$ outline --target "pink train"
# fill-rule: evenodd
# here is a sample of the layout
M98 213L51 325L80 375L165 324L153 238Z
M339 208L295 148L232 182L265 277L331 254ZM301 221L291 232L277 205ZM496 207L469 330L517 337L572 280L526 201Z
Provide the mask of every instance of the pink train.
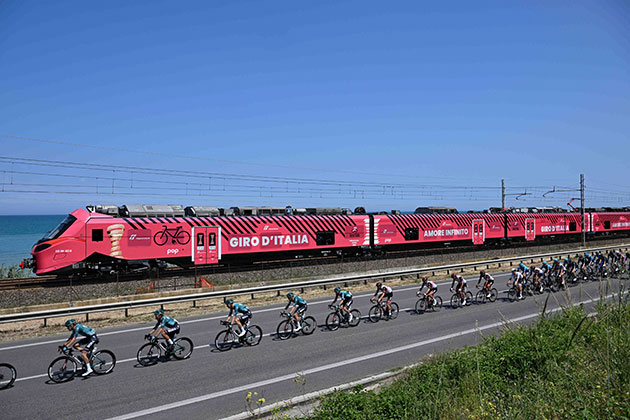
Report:
M582 231L580 213L535 208L493 213L456 213L454 209L440 208L418 208L414 214L388 213L366 214L364 209L315 208L301 209L270 207L233 207L225 210L214 207L183 207L179 205L143 205L127 206L99 205L76 210L36 244L31 251L32 257L23 261L21 266L31 268L38 275L69 275L74 274L124 272L149 269L170 263L181 267L208 266L220 264L248 264L252 262L320 255L355 255L401 250L460 245L470 243L480 246L509 241L546 241L561 237L578 239ZM586 230L589 235L629 234L630 230L630 207L615 211L587 211L586 216Z

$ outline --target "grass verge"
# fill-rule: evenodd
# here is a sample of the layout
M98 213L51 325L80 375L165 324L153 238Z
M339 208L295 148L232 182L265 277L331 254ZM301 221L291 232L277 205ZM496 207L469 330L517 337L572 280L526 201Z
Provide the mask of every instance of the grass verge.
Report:
M553 317L543 318L532 328L507 325L504 334L485 338L481 345L430 357L423 365L412 369L402 378L376 392L356 389L352 392L339 392L326 396L310 418L318 420L351 419L563 419L630 419L630 306L625 296L613 304L599 305L595 316L590 317L580 308L568 308Z

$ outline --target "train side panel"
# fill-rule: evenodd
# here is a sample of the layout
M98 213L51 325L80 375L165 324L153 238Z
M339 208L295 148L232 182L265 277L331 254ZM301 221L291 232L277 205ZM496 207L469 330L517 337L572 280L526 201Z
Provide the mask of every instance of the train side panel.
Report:
M591 231L597 233L630 230L630 213L612 212L602 212L598 213L590 213L590 223Z
M517 239L523 239L531 241L540 236L557 235L581 233L581 215L577 213L507 213L508 238Z

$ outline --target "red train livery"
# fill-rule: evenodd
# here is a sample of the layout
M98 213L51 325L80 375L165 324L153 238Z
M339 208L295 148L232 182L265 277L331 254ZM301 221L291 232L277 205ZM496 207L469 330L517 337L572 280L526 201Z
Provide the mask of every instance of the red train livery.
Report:
M330 253L344 255L469 243L480 245L502 241L535 241L581 233L581 214L572 212L536 213L399 214L363 214L340 209L301 209L262 207L235 207L227 210L205 207L184 207L177 205L97 206L76 210L32 248L32 258L23 261L22 267L31 267L37 275L144 270L169 263L184 267L230 263L235 264L278 258L294 258ZM630 232L630 212L587 212L587 231L591 234L608 234L612 232Z

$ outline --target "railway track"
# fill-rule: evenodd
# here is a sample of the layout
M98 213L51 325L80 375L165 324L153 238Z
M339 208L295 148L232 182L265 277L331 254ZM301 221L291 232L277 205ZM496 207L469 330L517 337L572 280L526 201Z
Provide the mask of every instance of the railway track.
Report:
M295 259L280 259L264 261L258 261L252 264L235 266L227 264L208 267L196 267L192 269L172 268L152 272L130 273L119 273L115 275L63 277L50 276L0 279L0 292L31 289L75 286L89 284L100 284L138 280L151 280L195 277L205 275L225 273L248 272L257 272L277 269L303 267L326 264L335 264L379 260L390 260L432 255L441 255L475 251L481 251L476 245L467 246L413 250L390 251L386 254L354 257L330 255ZM521 243L523 244L512 244L511 248L518 249L541 245L535 244ZM499 246L491 247L487 246L482 251L503 248ZM580 242L564 242L561 244L578 243Z

